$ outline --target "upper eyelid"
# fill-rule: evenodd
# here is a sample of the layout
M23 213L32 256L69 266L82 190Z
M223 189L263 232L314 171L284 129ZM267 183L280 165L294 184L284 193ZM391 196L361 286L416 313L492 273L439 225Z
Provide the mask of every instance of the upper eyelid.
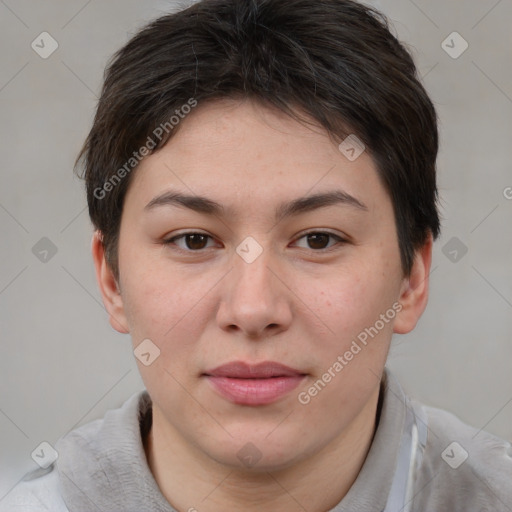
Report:
M295 240L309 234L327 234L344 239L346 236L335 233L327 229L314 229L300 233L296 236ZM166 237L165 240L170 240L185 236L191 234L198 234L210 237L211 238L216 238L212 235L201 231L187 231L180 233L176 234L171 237Z

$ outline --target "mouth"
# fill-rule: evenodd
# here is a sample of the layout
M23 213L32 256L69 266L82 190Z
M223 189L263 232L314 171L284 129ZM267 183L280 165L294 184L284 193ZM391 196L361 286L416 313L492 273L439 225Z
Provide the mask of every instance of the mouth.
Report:
M208 381L216 392L229 401L236 404L253 406L271 404L288 394L300 384L307 374L293 368L271 361L267 361L257 364L251 364L239 361L235 361L218 367L202 374Z

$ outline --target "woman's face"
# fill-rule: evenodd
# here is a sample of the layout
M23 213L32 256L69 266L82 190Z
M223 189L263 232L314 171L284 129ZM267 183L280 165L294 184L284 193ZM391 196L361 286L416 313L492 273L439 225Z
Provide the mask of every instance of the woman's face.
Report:
M288 466L324 448L340 436L366 407L378 387L393 331L400 322L400 294L404 284L392 205L369 154L350 147L350 138L340 150L319 127L313 131L281 113L249 101L242 103L225 100L201 104L185 119L174 137L160 150L144 159L137 169L125 199L119 238L119 264L122 305L119 312L131 335L142 378L153 401L154 419L200 453L226 465L239 466L243 464L264 470ZM196 199L176 200L171 194L208 198L208 202ZM329 197L313 202L296 200L330 193Z

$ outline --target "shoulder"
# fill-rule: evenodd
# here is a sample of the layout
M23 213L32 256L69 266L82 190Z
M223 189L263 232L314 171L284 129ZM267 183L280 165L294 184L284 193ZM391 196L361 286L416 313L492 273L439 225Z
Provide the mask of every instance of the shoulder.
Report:
M0 502L0 512L41 512L45 511L58 512L69 512L61 496L59 477L58 473L54 465L45 470L37 469L27 474Z
M512 444L484 430L478 429L465 423L452 413L441 409L423 405L413 399L412 403L415 410L421 409L427 424L427 441L421 465L418 469L416 484L417 492L415 503L421 503L418 510L436 510L441 506L448 507L452 511L472 510L481 511L491 510L495 511L508 510L512 501Z
M69 512L66 502L72 510L87 510L91 503L83 500L81 488L100 496L103 489L102 484L109 485L109 480L105 474L106 468L118 466L107 466L111 453L115 451L114 461L122 460L126 462L125 466L131 463L140 447L136 442L140 433L139 415L149 409L151 404L148 393L143 391L134 394L124 402L120 408L108 410L103 417L89 422L73 430L57 440L55 446L58 456L55 462L46 469L39 468L25 475L0 501L0 512ZM103 481L98 475L104 475Z

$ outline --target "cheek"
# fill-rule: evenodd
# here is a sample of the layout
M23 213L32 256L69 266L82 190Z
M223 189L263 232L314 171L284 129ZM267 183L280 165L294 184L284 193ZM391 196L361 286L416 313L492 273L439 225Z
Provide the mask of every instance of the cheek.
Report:
M308 299L323 320L325 317L325 323L338 329L353 334L353 330L365 326L369 322L374 323L376 319L392 305L395 295L396 284L390 280L390 276L371 266L362 266L358 268L347 268L340 272L332 274L315 284L314 288L309 287Z
M126 269L125 278L123 282L123 304L131 326L131 334L134 346L144 339L149 337L161 350L161 356L166 360L171 353L176 361L177 354L190 350L190 342L201 328L201 320L206 317L203 311L205 302L201 300L207 292L208 287L197 277L189 277L185 274L156 261L142 258L138 262L135 258Z
M375 265L360 265L356 268L346 269L321 281L312 289L308 299L314 304L314 311L322 321L320 324L325 335L320 335L322 341L315 344L315 357L322 372L331 367L337 360L338 356L346 356L342 363L344 376L365 367L374 368L378 374L379 367L384 364L392 334L393 319L397 315L393 305L396 301L396 285L391 272L383 272L383 267L379 268ZM312 340L319 339L313 331L309 333ZM354 381L341 378L336 382L346 381L344 385ZM388 315L381 321L381 314ZM355 373L353 379L358 380Z
M197 340L201 338L202 318L206 317L205 313L196 309L204 306L202 302L198 303L197 290L190 285L185 287L182 279L178 281L169 277L160 276L156 270L144 276L139 275L139 279L135 280L136 275L127 290L127 301L130 312L132 345L135 351L142 340L149 339L158 347L158 356L148 367L141 361L137 361L141 377L147 389L159 396L160 390L166 390L171 396L180 397L182 391L179 382L184 382L184 376L189 374L195 367L193 363L197 350Z
M352 268L326 279L312 290L309 299L315 303L315 312L329 328L324 336L315 336L314 328L308 333L315 346L310 353L310 359L313 363L313 375L304 388L302 398L309 400L307 410L313 415L323 415L326 422L335 426L346 417L356 413L374 390L386 360L392 333L392 318L396 313L392 306L395 300L393 292L395 285L391 280L391 274L383 275L382 269L360 267ZM386 321L380 320L380 315L392 310ZM326 407L332 412L325 416Z

